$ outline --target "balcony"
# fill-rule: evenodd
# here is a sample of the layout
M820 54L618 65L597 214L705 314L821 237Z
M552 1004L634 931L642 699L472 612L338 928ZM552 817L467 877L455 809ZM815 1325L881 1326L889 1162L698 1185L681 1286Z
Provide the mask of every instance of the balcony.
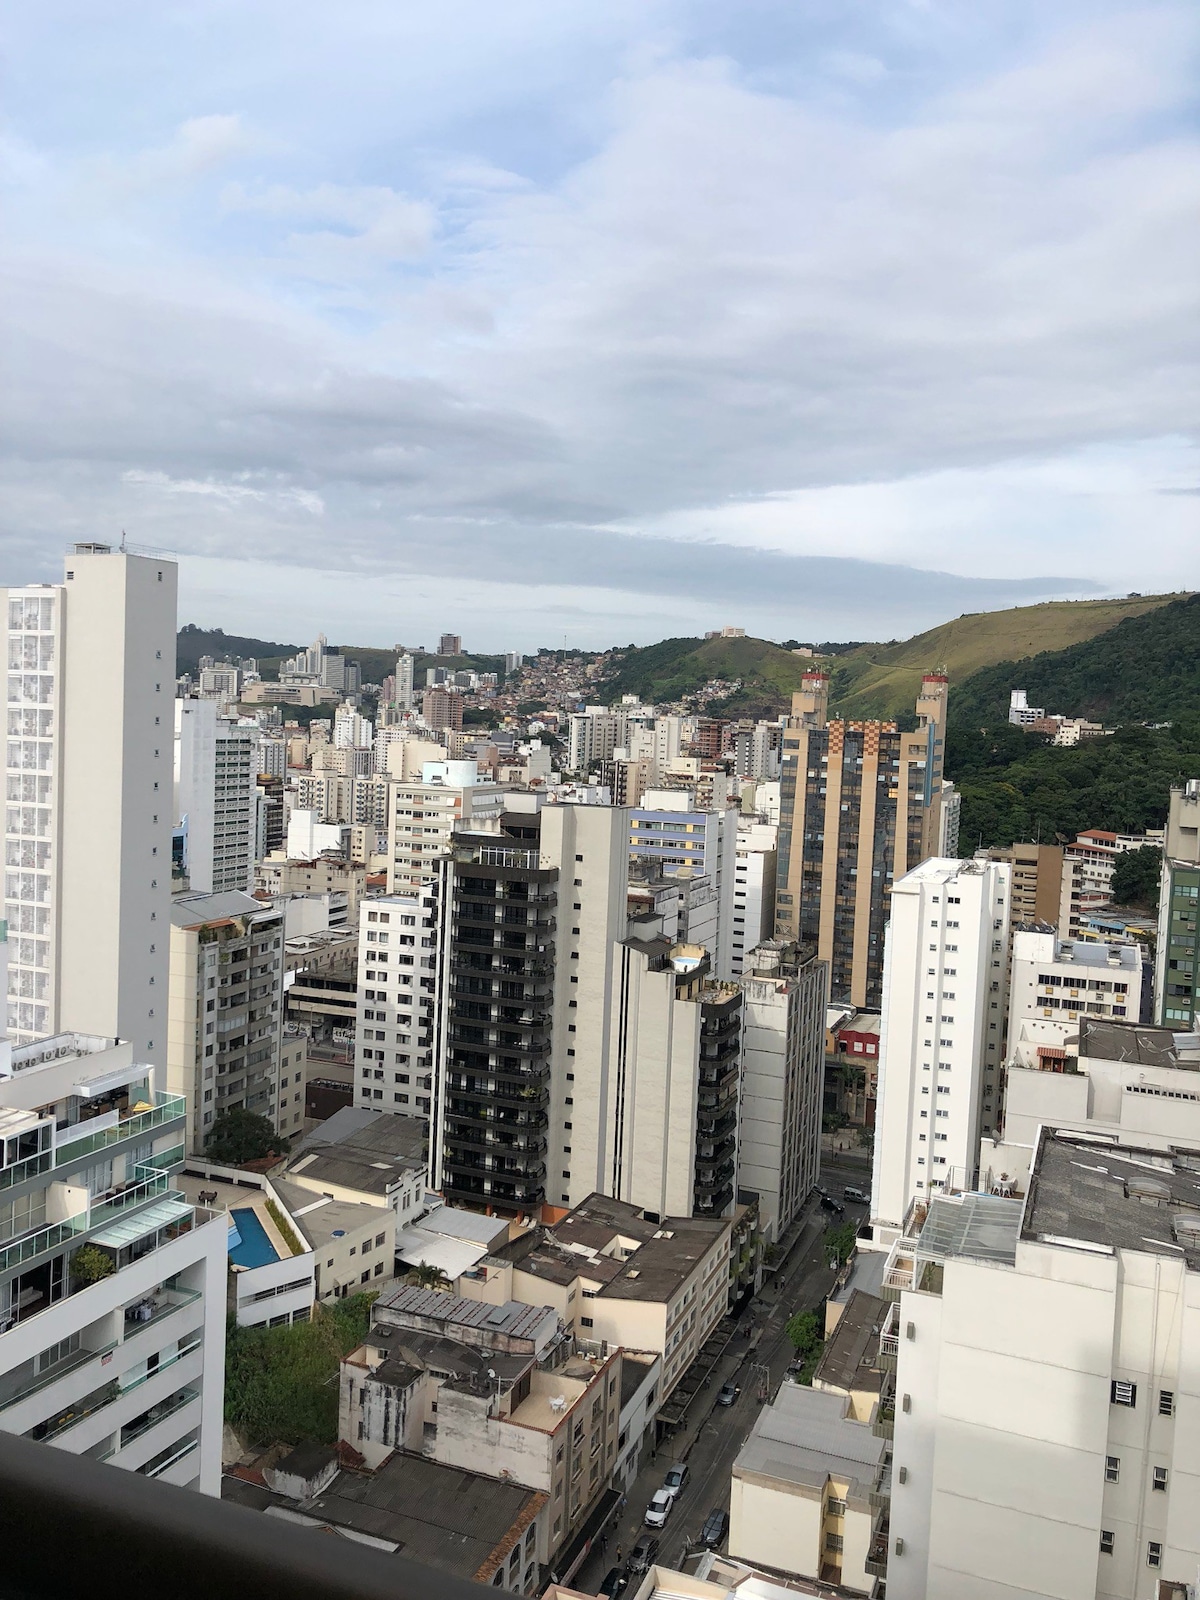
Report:
M877 1402L871 1425L873 1436L893 1441L896 1404L895 1393L885 1391Z
M895 1373L897 1369L899 1341L899 1332L898 1303L893 1301L888 1310L879 1338L878 1366L881 1371Z
M866 1571L877 1577L886 1579L888 1566L889 1524L885 1517L873 1533L864 1564Z
M891 1246L884 1269L880 1292L881 1298L895 1302L899 1300L901 1292L913 1290L915 1282L915 1252L917 1241L911 1238L900 1238Z

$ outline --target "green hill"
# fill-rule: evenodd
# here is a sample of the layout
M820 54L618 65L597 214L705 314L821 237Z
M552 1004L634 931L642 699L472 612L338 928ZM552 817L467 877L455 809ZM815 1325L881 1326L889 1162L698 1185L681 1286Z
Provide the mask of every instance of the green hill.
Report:
M187 624L180 629L177 636L177 674L189 673L196 675L200 656L211 655L218 661L241 658L277 661L294 654L299 647L246 636L226 635L222 629L202 629L193 624Z
M1174 600L1144 614L1129 616L1107 631L1081 643L1019 661L1005 660L975 673L954 688L951 698L951 720L962 726L992 727L1006 723L1011 688L1025 688L1031 705L1068 716L1082 716L1107 723L1162 722L1193 714L1200 706L1200 594Z
M1176 601L1176 596L1160 595L1077 602L1052 602L995 612L966 614L908 640L886 645L865 645L831 662L831 708L846 717L892 716L913 710L922 672L941 665L950 677L952 709L960 700L964 681L984 668L1000 663L1022 662L1020 684L1030 688L1032 703L1050 704L1033 698L1032 684L1025 684L1025 658L1064 649L1102 635L1128 619L1136 618Z
M626 694L637 694L645 703L670 703L696 691L711 680L740 681L742 688L720 703L721 715L774 717L790 706L791 693L800 687L802 675L813 664L812 658L799 656L768 641L748 638L672 638L644 648L630 647L621 660L617 671L603 681L601 698L613 704Z

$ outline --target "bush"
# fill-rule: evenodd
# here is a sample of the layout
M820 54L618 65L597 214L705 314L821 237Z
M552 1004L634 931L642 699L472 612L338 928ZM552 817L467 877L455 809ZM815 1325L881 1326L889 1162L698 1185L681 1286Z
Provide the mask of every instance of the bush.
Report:
M266 1209L292 1254L297 1255L304 1253L305 1248L282 1209L273 1199L266 1199Z
M84 1244L72 1256L70 1266L71 1274L75 1281L85 1286L95 1283L111 1275L116 1270L113 1258L97 1245Z
M255 1446L306 1441L329 1445L337 1442L338 1378L341 1359L363 1341L368 1329L374 1294L365 1293L315 1308L312 1321L279 1328L229 1326L226 1351L225 1420Z
M209 1160L223 1165L236 1166L284 1154L289 1148L289 1140L278 1133L268 1119L242 1108L221 1113L216 1118L206 1140L205 1149Z
M823 1240L823 1248L827 1265L838 1269L847 1260L855 1248L857 1237L857 1223L850 1221L826 1230Z
M1157 846L1145 846L1140 849L1124 851L1118 855L1115 863L1112 884L1112 899L1117 906L1132 906L1154 911L1158 910L1162 850Z
M797 1358L801 1363L799 1381L803 1384L811 1384L813 1375L823 1352L823 1342L820 1319L814 1310L794 1314L785 1327L785 1333L795 1348Z

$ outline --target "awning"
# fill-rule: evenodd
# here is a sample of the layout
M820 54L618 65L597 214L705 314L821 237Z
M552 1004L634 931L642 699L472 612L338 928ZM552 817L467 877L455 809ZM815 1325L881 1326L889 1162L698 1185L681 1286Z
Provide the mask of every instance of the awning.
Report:
M90 1242L113 1249L118 1249L131 1244L162 1228L182 1220L193 1215L193 1206L186 1201L168 1198L130 1216L119 1220L92 1236Z
M1040 1045L1036 1048L1038 1057L1044 1059L1065 1060L1067 1055L1066 1050L1061 1047Z

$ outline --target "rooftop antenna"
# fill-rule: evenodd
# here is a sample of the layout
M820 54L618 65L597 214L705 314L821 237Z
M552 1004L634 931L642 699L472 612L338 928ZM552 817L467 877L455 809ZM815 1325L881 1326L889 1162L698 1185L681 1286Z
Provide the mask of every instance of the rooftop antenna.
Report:
M121 553L125 553L126 549L126 531L122 528L120 546L119 548Z

